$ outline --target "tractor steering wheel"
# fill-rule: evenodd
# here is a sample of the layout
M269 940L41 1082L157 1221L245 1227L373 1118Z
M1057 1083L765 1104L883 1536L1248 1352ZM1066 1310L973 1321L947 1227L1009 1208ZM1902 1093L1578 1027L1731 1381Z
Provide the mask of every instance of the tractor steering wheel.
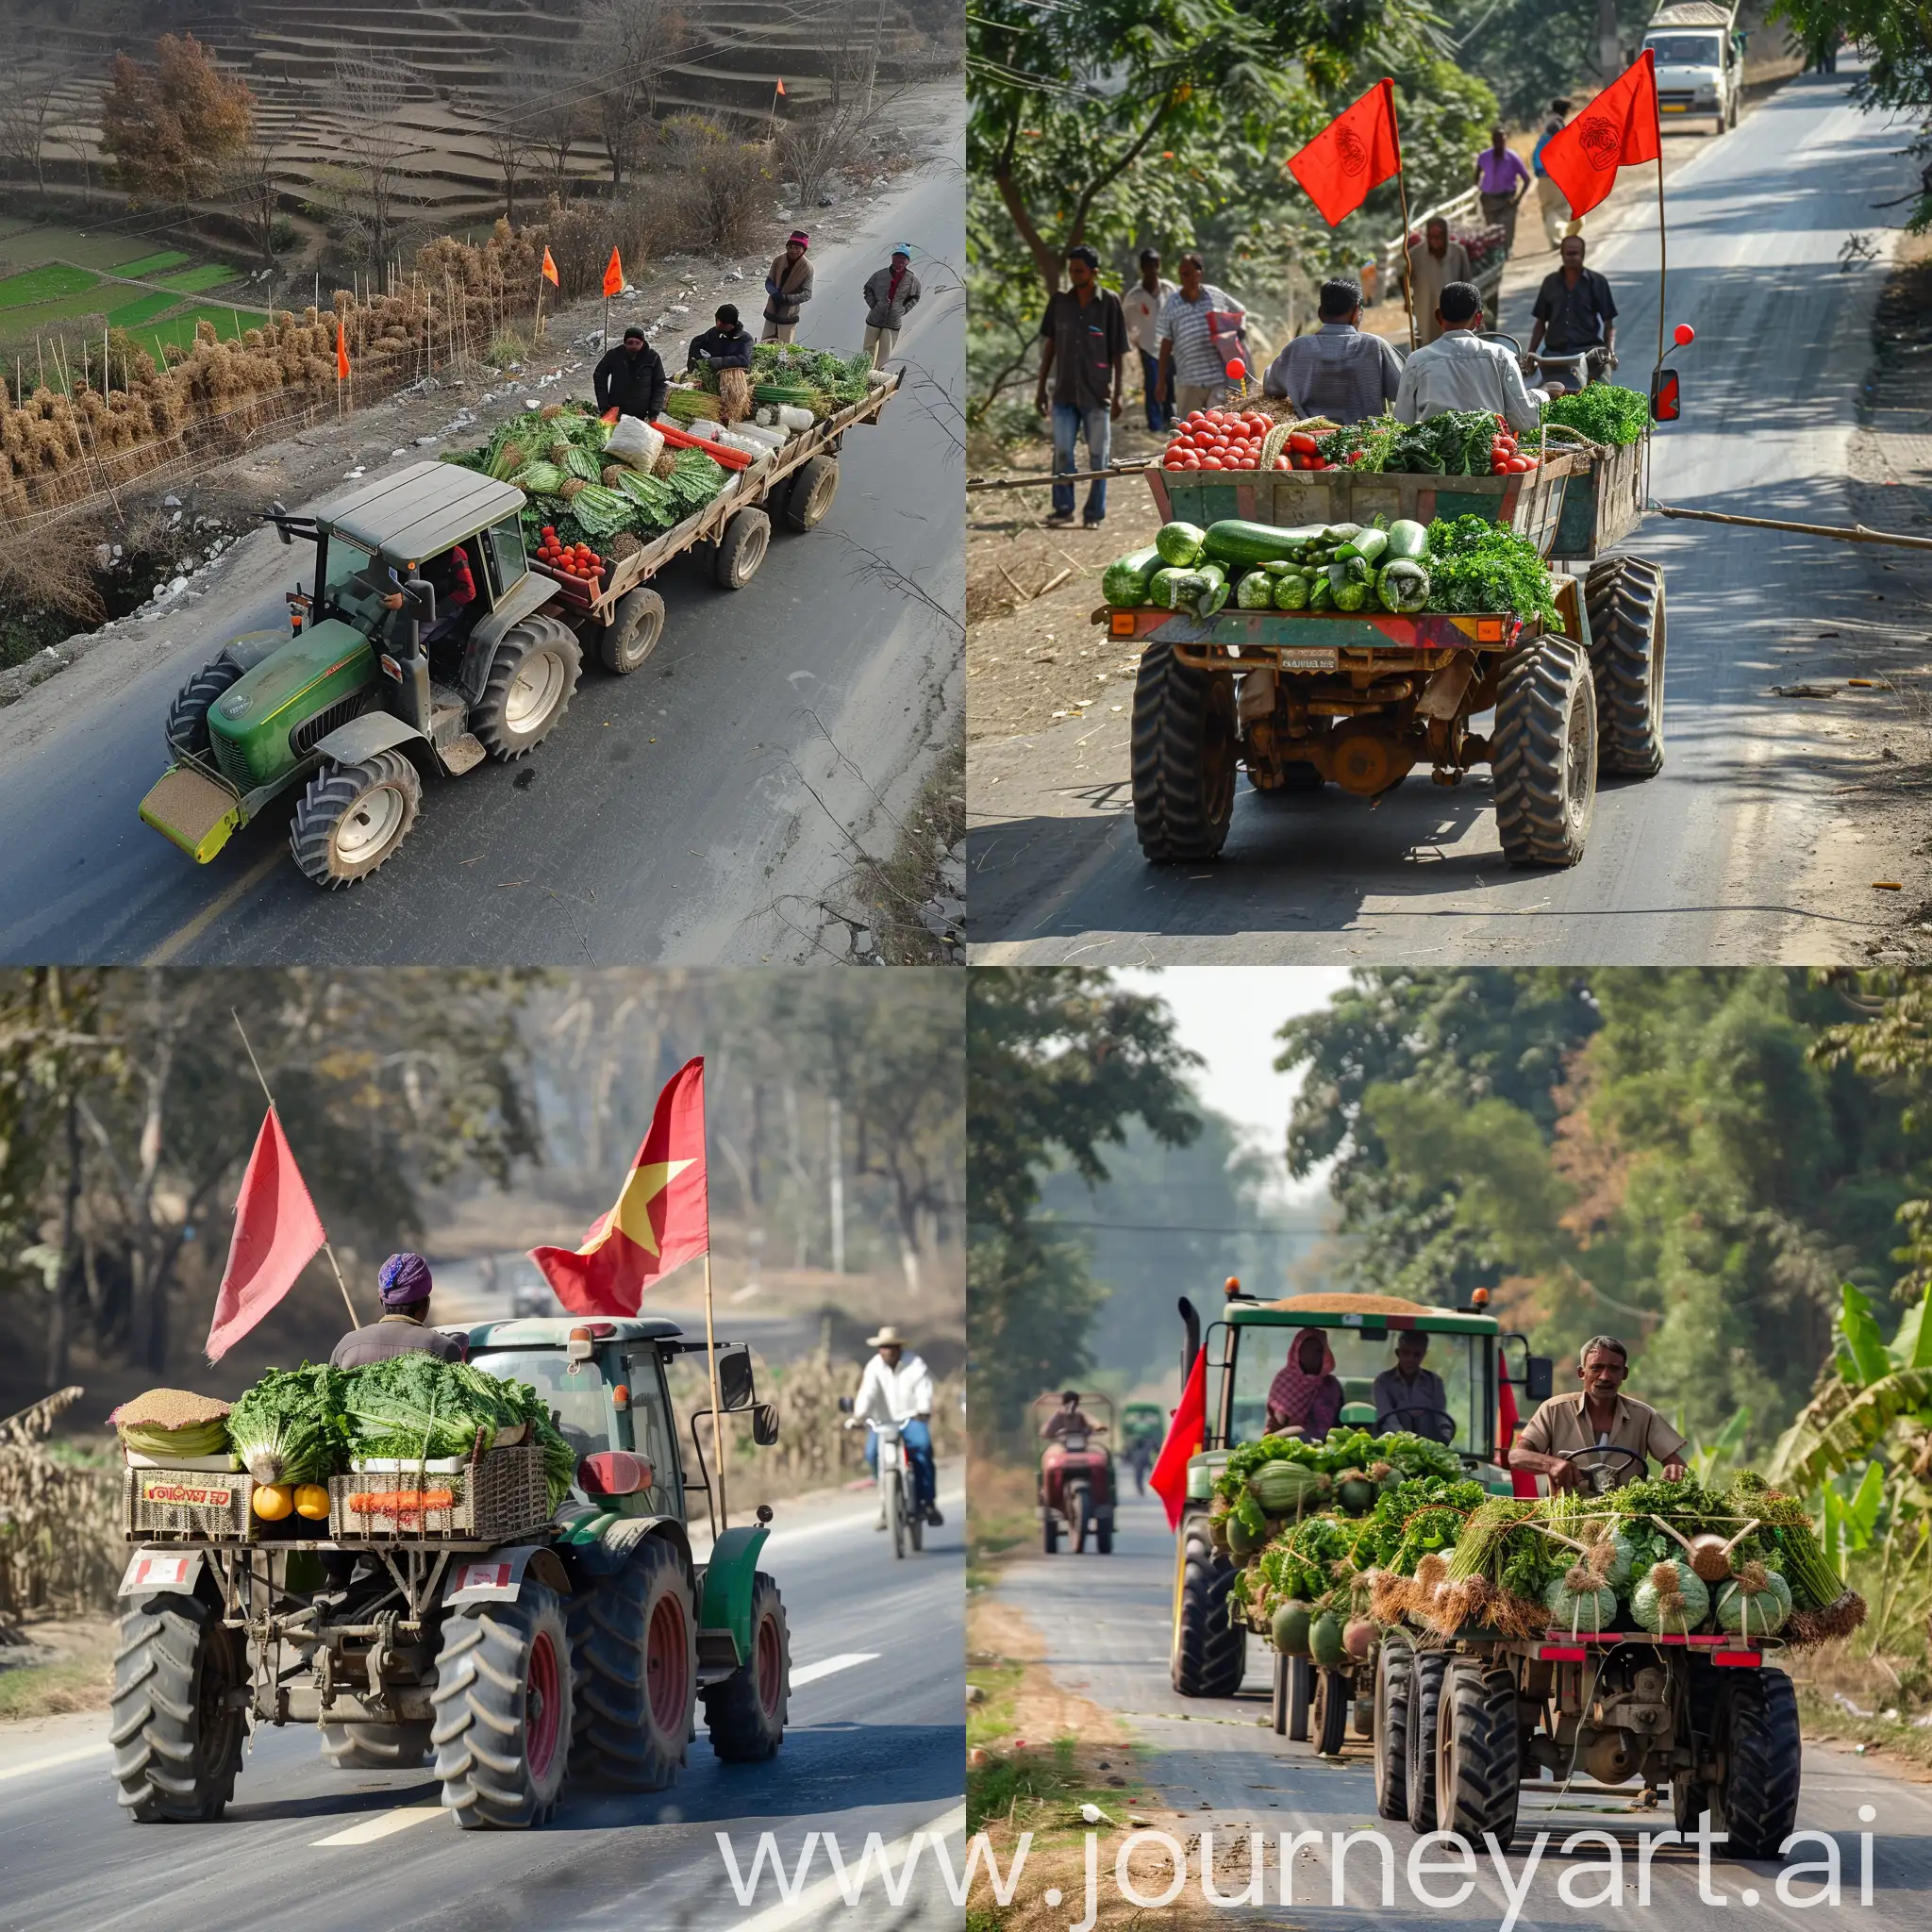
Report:
M1373 1433L1378 1437L1396 1431L1411 1433L1446 1446L1454 1445L1459 1424L1450 1412L1433 1406L1414 1405L1398 1407L1377 1421Z
M1598 1444L1558 1453L1561 1458L1574 1465L1592 1494L1602 1496L1615 1486L1611 1478L1622 1463L1634 1463L1639 1479L1642 1476L1647 1462L1643 1455L1617 1445ZM1585 1462L1590 1457L1605 1459Z

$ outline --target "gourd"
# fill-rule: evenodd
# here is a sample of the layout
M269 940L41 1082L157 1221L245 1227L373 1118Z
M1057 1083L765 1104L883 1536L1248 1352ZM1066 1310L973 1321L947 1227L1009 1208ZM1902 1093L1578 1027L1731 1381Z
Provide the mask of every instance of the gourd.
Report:
M1365 1659L1373 1654L1377 1637L1376 1625L1369 1619L1357 1617L1350 1620L1342 1630L1342 1646L1347 1657L1357 1661Z
M1308 1607L1299 1600L1290 1599L1276 1607L1271 1620L1271 1640L1275 1649L1284 1655L1292 1657L1308 1655L1312 1616Z
M1595 1635L1609 1627L1616 1615L1617 1595L1588 1562L1578 1562L1549 1585L1545 1598L1555 1628L1576 1634Z
M1425 526L1412 519L1399 519L1391 524L1387 534L1387 546L1383 561L1424 559L1427 553L1427 538Z
M258 1484L254 1490L252 1503L254 1513L263 1521L277 1522L287 1519L292 1512L294 1506L294 1493L292 1486L285 1484Z
M1716 1621L1720 1630L1750 1638L1766 1638L1779 1629L1791 1614L1791 1591L1782 1576L1757 1562L1746 1562L1734 1579L1723 1585L1716 1601Z
M1247 1488L1268 1516L1294 1516L1314 1502L1320 1483L1315 1472L1300 1461L1284 1457L1261 1464L1247 1476Z
M1198 525L1177 521L1164 525L1155 537L1155 545L1168 564L1184 569L1197 563L1203 553L1206 534Z
M1687 1562L1668 1559L1654 1565L1631 1593L1631 1613L1640 1626L1655 1635L1686 1635L1706 1618L1709 1607L1709 1591Z
M1235 600L1237 608L1243 609L1267 609L1273 607L1275 581L1265 570L1254 569L1242 577L1237 587Z
M1307 576L1297 573L1286 573L1274 578L1273 598L1274 608L1285 611L1298 611L1307 608L1309 603L1309 584Z
M310 1483L297 1486L293 1492L293 1507L296 1514L308 1521L326 1521L330 1513L330 1501L329 1491L325 1485Z
M1121 558L1108 567L1103 575L1102 591L1105 601L1112 608L1130 608L1146 602L1149 585L1163 560L1158 548L1150 545Z
M1331 1610L1324 1610L1315 1617L1309 1632L1309 1653L1314 1662L1327 1668L1338 1668L1346 1661L1347 1654L1344 1644L1341 1620Z
M1225 561L1244 565L1258 565L1282 558L1283 552L1304 539L1305 533L1238 519L1226 519L1208 526L1202 539L1208 556Z
M1339 1484L1336 1491L1338 1504L1343 1511L1352 1516L1361 1516L1375 1506L1376 1488L1364 1474L1354 1473L1345 1476Z

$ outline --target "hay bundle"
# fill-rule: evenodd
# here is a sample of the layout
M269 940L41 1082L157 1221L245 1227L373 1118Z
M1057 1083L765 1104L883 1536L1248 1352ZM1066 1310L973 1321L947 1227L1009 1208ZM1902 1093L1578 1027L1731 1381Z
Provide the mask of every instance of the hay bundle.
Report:
M748 373L739 369L725 369L719 372L719 393L724 423L733 424L747 420L753 413L752 385Z
M1847 1590L1823 1609L1793 1610L1780 1633L1787 1643L1797 1648L1808 1648L1847 1637L1863 1624L1868 1610L1865 1601L1857 1592Z

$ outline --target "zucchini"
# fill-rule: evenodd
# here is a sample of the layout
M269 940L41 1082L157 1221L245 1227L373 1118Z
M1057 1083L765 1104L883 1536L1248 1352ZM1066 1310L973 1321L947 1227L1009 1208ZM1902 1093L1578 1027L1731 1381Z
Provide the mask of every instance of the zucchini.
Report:
M1365 608L1370 592L1370 587L1362 582L1352 580L1333 590L1334 608L1342 611L1359 611Z
M1353 541L1361 534L1364 526L1355 523L1344 522L1324 526L1324 537L1326 541L1337 544Z
M1334 592L1326 572L1314 575L1310 582L1307 608L1312 611L1325 611L1335 608Z
M1254 565L1282 557L1284 550L1297 548L1309 540L1308 533L1230 518L1212 525L1205 534L1205 550L1209 557L1232 563Z
M1191 610L1198 599L1208 592L1212 587L1210 582L1201 572L1191 570L1178 570L1174 573L1170 587L1172 601L1171 607L1176 610Z
M1230 591L1225 570L1219 564L1208 562L1201 565L1194 574L1202 587L1188 600L1197 617L1204 619L1211 616L1227 602Z
M1388 548L1384 558L1385 562L1398 559L1419 561L1427 555L1427 534L1424 525L1414 520L1399 519L1391 525L1388 533Z
M1381 530L1370 529L1364 531L1355 541L1353 547L1356 553L1365 561L1373 565L1382 560L1387 550L1389 541L1387 534Z
M1160 556L1168 564L1184 569L1192 566L1202 556L1206 534L1200 527L1188 523L1176 521L1163 525L1155 537L1155 544Z
M1275 583L1275 579L1265 570L1257 569L1250 572L1241 579L1237 587L1235 601L1238 608L1244 609L1265 609L1273 608Z
M1103 575L1103 599L1113 608L1129 608L1146 603L1149 582L1162 564L1161 553L1156 546L1150 545L1118 559L1108 567Z

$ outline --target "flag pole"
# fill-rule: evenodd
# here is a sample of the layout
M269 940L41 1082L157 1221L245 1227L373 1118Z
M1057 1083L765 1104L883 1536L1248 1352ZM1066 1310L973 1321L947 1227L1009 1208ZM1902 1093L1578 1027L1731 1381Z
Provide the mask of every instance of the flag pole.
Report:
M231 1016L243 1043L271 1111L278 1116L278 1110L261 1067L237 1011L231 1008ZM335 1274L353 1325L358 1327L362 1325L351 1300L339 1262L325 1232L323 1245Z
M705 1307L707 1348L708 1357L717 1509L717 1526L720 1533L729 1525L726 1508L724 1455L717 1352L716 1348L710 1253L708 1242L705 1257Z
M1418 335L1413 304L1413 279L1408 257L1409 242L1409 218L1406 191L1406 169L1402 164L1392 81L1386 82L1391 130L1394 135L1398 164L1397 175L1402 224L1401 265L1410 348L1413 353L1418 345Z

